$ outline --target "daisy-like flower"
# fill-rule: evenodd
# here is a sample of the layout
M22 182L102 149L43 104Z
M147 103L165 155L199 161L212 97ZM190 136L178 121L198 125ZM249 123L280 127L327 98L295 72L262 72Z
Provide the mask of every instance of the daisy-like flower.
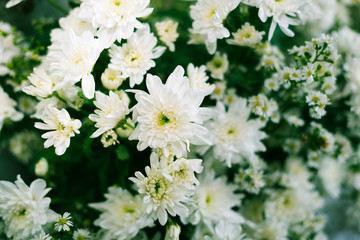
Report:
M147 166L145 169L146 175L145 177L140 171L135 172L135 177L128 178L137 185L138 191L143 197L143 203L147 214L151 216L154 220L158 219L161 225L165 225L168 219L168 213L172 216L178 215L182 217L187 217L188 213L188 208L182 204L191 201L187 196L189 192L185 187L181 185L165 172L163 170L158 157L157 153L152 153L150 160L151 167Z
M234 33L233 34L234 39L231 39L227 40L227 43L240 46L254 47L256 44L260 43L265 32L258 32L255 28L255 27L246 22L243 26Z
M302 8L306 3L306 1L290 0L280 0L282 1L274 0L246 0L245 3L250 5L259 8L258 16L262 22L266 22L267 18L272 17L272 20L270 28L268 38L269 42L272 38L273 34L277 25L279 25L280 29L288 36L293 37L294 33L289 29L289 25L297 25L299 18L302 14Z
M207 108L201 108L200 106L206 94L192 90L190 87L188 78L184 77L184 69L179 65L168 78L165 86L159 77L147 74L146 84L150 94L139 90L132 90L136 93L135 97L138 102L133 109L133 116L139 123L129 138L130 140L137 139L139 140L137 147L140 152L148 147L161 149L165 156L169 156L171 150L178 157L184 156L189 149L190 144L202 145L211 143L207 137L208 131L201 124L212 116L213 111Z
M44 143L44 147L48 148L53 145L55 148L55 152L57 155L61 155L65 153L66 149L70 146L70 138L76 135L75 133L79 134L79 129L82 125L80 120L76 119L71 119L69 113L64 109L59 110L53 107L48 107L46 115L42 119L45 123L36 122L35 125L36 128L44 130L49 130L49 132L43 134L42 138L48 139Z
M148 226L153 226L153 220L145 214L145 208L143 202L143 198L138 195L133 197L128 191L118 187L110 187L106 195L105 193L106 201L98 203L92 203L88 205L102 213L97 220L94 221L95 225L101 227L105 232L105 239L114 239L121 240L130 239L136 235L139 231L141 229Z
M136 84L140 84L143 80L143 77L149 69L155 66L155 61L152 59L157 59L162 55L166 48L161 46L155 47L157 43L157 39L152 32L151 34L149 25L145 25L143 28L138 30L128 39L126 44L124 44L120 47L114 45L109 51L111 59L111 64L108 66L111 68L119 71L122 73L121 77L126 78L130 77L130 87L132 87Z
M90 236L90 231L86 229L78 229L74 232L73 237L73 239L76 240L83 240L90 239L91 235Z
M206 64L207 69L211 72L211 77L215 78L216 79L223 80L225 72L227 71L229 67L229 63L228 59L227 54L221 54L218 52L216 52L214 58Z
M31 240L50 240L52 239L52 235L51 237L50 235L45 233L46 232L43 232L38 235L33 237Z
M17 104L14 100L10 98L6 92L5 92L1 86L0 87L0 100L1 104L0 109L0 131L2 127L5 120L9 119L13 121L18 121L22 119L23 118L23 114L21 112L17 112L15 108Z
M95 0L83 0L80 9L81 9L79 14L80 18L87 22L92 23L93 28L98 29L98 35L101 41L105 42L106 47L110 47L117 39L120 43L122 39L128 39L133 33L135 28L141 28L142 26L141 22L136 19L148 16L153 10L152 8L147 8L151 0L139 0L135 1L131 0L105 0L101 1Z
M209 78L206 73L206 67L203 65L199 66L201 67L196 67L191 63L190 63L187 68L187 75L189 79L190 83L190 87L195 90L197 89L198 90L202 89L205 91L209 91L209 94L214 90L215 86L208 83L207 82L207 81Z
M232 163L238 163L246 159L254 162L257 159L256 154L257 151L265 151L265 147L261 141L267 135L259 129L264 126L262 123L256 120L248 120L251 110L247 105L247 100L239 98L230 104L228 111L226 111L224 105L219 102L216 108L219 114L217 116L214 120L210 120L206 125L210 132L211 139L213 140L214 144L212 148L212 152L215 158L221 161L226 161L226 164L230 167ZM203 153L211 147L207 146L203 148Z
M195 207L190 215L197 215L189 218L193 219L192 224L198 224L200 221L204 223L212 230L214 223L218 223L220 220L224 220L230 223L235 223L239 224L244 222L244 218L238 213L231 208L241 205L240 204L241 195L234 193L237 188L236 184L232 184L226 183L226 178L215 178L215 175L213 171L211 171L201 176L200 181L199 187L197 188L193 198L196 202Z
M58 90L63 88L68 85L73 85L81 80L82 90L85 96L90 99L93 98L95 90L95 83L93 75L91 74L93 67L104 47L103 46L99 39L95 39L93 35L90 31L86 31L79 36L78 36L71 30L64 32L64 33L60 42L53 43L53 45L49 47L49 51L48 58L51 63L50 66L50 73L64 79L56 83L53 90Z
M45 98L49 96L53 93L53 89L57 81L57 79L53 77L48 75L42 68L35 68L33 73L28 78L32 85L24 87L22 90L29 95L30 95L41 98Z
M89 119L96 122L95 127L99 128L89 137L95 138L108 131L116 127L120 121L124 119L129 112L128 105L124 101L120 100L119 96L111 91L109 92L109 96L107 96L98 90L96 93L96 101L94 101L95 106L100 109L95 109L95 114L90 114Z
M190 16L194 21L192 24L192 32L195 33L206 36L205 41L206 46L210 54L214 54L216 50L217 44L217 39L221 39L226 38L230 36L229 30L224 27L223 22L226 18L228 14L238 6L241 0L225 0L221 1L217 0L198 0L195 5L190 6Z
M56 217L56 213L49 209L51 199L45 196L50 190L50 188L46 188L46 182L41 179L37 179L27 186L19 175L15 184L7 181L0 181L0 216L4 222L5 226L5 233L8 239L28 239L42 231L42 227L47 223L52 222Z
M175 47L174 43L179 35L177 32L178 22L174 22L173 20L164 20L166 21L158 22L155 25L155 26L161 41L165 43L169 48L170 51L173 52L175 51Z
M101 76L101 81L103 85L106 89L113 90L117 90L125 79L121 77L121 72L107 67Z
M74 226L73 225L73 222L69 220L71 219L70 213L66 212L62 215L59 215L54 227L55 230L59 232L64 231L70 231L70 227Z

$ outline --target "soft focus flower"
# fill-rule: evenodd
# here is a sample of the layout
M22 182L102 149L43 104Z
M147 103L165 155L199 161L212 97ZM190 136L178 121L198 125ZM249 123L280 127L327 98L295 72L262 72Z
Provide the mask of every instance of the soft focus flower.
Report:
M73 225L72 221L70 221L71 218L70 213L66 212L62 215L59 215L54 227L55 230L59 232L64 231L70 231L70 227L74 226Z

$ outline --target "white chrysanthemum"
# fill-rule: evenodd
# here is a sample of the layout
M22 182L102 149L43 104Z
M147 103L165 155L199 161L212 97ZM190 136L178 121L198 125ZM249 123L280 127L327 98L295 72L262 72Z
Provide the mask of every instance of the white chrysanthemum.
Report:
M125 79L126 78L121 77L121 72L110 68L108 68L102 73L101 77L101 81L104 87L105 88L111 90L117 90Z
M73 9L72 9L67 16L59 19L59 24L61 28L65 31L72 29L71 30L77 35L81 35L83 32L88 31L92 32L94 35L96 32L95 28L94 30L91 23L87 22L84 21L79 18L80 8L78 7Z
M334 159L330 157L324 157L321 161L319 166L318 173L319 176L322 181L323 186L328 194L333 198L335 198L339 197L341 190L341 184L344 177L345 172L344 171L344 167Z
M175 45L174 43L179 35L177 32L178 22L174 22L173 20L167 20L160 22L156 22L155 25L157 31L161 41L163 42L168 46L170 51L173 52L175 51Z
M302 8L306 3L306 1L290 0L247 0L245 3L259 8L258 16L262 22L266 22L267 18L272 17L272 21L269 32L268 39L270 41L277 25L279 25L280 29L288 36L293 37L294 33L289 29L289 25L297 25L299 18L302 14Z
M93 98L95 90L95 83L93 75L91 74L94 65L104 48L99 39L95 39L91 32L87 31L78 36L71 30L64 32L62 42L56 43L49 47L49 51L48 58L51 63L50 66L50 73L64 79L56 83L53 90L58 90L63 88L68 85L73 85L81 80L82 91L87 98Z
M267 135L259 129L264 125L257 120L249 120L250 110L245 99L237 99L230 104L227 113L224 105L219 102L216 109L219 112L216 118L206 123L206 126L209 130L211 138L214 144L212 151L215 158L221 161L226 161L227 165L230 167L232 163L238 163L246 159L252 161L256 161L256 152L261 151L265 151L265 147L261 141ZM210 147L205 147L205 151Z
M227 183L225 178L215 178L215 173L212 171L201 176L199 185L195 192L193 198L196 202L192 213L188 220L192 221L192 224L196 224L200 221L204 222L209 228L213 228L213 225L221 220L228 221L231 223L235 223L239 224L244 222L244 218L238 213L231 208L235 207L240 205L240 201L241 195L234 193L237 188L238 187L234 184Z
M207 81L209 78L206 73L206 67L203 65L199 66L201 67L196 67L191 63L190 63L187 68L187 75L189 79L190 83L190 87L195 90L195 89L199 90L202 89L207 92L208 90L209 92L209 94L214 90L215 86L208 83L207 82Z
M241 28L236 31L238 32L233 33L233 38L235 39L231 39L227 40L228 45L229 44L241 46L253 47L257 44L261 42L262 38L262 36L266 33L264 32L259 32L255 29L256 28L248 23L250 22L246 22Z
M41 231L42 231L42 226L53 221L56 215L53 211L49 209L49 206L51 199L45 196L50 190L50 188L46 188L46 182L41 179L37 179L30 184L30 187L26 185L19 175L15 184L7 181L0 181L0 217L4 220L5 226L5 233L9 239L28 239Z
M78 229L74 232L73 237L73 239L76 240L88 240L86 239L90 240L91 239L91 235L89 230L85 229Z
M128 105L123 101L120 100L119 96L111 91L109 92L109 96L107 96L98 90L96 93L96 101L94 101L95 106L100 109L95 109L95 114L90 114L89 119L96 122L95 127L99 128L89 137L95 138L108 131L116 127L119 122L129 113Z
M30 95L41 98L45 98L51 95L54 91L53 89L57 81L57 79L49 75L41 68L35 68L34 71L28 78L32 85L24 87L22 90L29 95Z
M73 225L72 221L69 220L73 217L71 217L69 212L66 212L62 215L58 215L57 221L56 222L54 226L54 230L59 231L57 232L66 231L70 231L70 227L74 226Z
M184 77L184 69L179 65L168 78L166 84L163 84L159 77L148 74L146 82L149 94L143 91L135 90L135 97L138 102L134 107L133 117L139 122L129 139L139 139L138 148L141 151L148 147L161 149L167 157L171 149L177 157L184 156L189 149L190 144L202 145L211 143L207 138L208 130L200 125L211 116L212 112L209 108L201 108L200 106L206 94L190 89L188 78Z
M226 71L227 71L229 67L229 63L228 58L226 53L220 55L220 53L218 52L216 52L214 58L206 64L206 68L211 72L211 77L222 80L224 79L224 75Z
M158 219L161 225L165 225L169 215L174 216L178 215L182 217L187 217L189 209L182 204L191 201L187 196L189 192L185 187L181 185L170 176L164 172L160 165L157 153L152 153L150 160L151 167L147 166L145 169L146 175L145 177L141 172L137 171L134 177L128 178L137 185L138 191L143 197L143 203L147 214L151 216L154 220Z
M87 22L92 23L93 28L98 29L98 35L101 41L105 42L106 47L110 47L117 39L120 43L122 39L128 39L133 33L135 28L141 28L142 24L136 19L148 16L152 12L153 8L147 8L151 0L105 0L101 1L95 0L83 0L80 9L79 17Z
M15 108L17 104L14 100L10 98L6 92L5 92L1 86L0 87L0 100L1 104L0 109L0 131L3 126L4 121L8 119L12 120L13 121L19 121L23 118L23 114L21 112L17 112Z
M43 134L41 137L47 139L44 143L44 147L47 148L53 145L55 148L55 152L57 155L61 155L65 153L66 149L70 146L70 138L76 135L75 133L79 134L79 129L82 125L80 120L76 119L71 119L69 113L64 109L59 110L53 107L49 107L47 110L47 114L41 119L45 122L44 123L36 122L35 125L36 128L44 130L49 130L49 132Z
M155 47L157 43L157 39L152 32L151 34L149 25L145 25L145 27L136 31L127 41L127 42L120 47L113 45L109 51L111 59L110 68L117 70L121 72L121 77L126 78L130 77L130 87L134 87L135 84L139 84L143 81L143 77L149 69L155 66L155 62L153 59L159 58L162 55L166 48L161 46Z
M138 233L140 229L153 225L153 220L145 214L145 208L143 202L143 198L139 196L132 196L128 191L118 187L111 187L108 189L109 193L105 194L106 202L94 203L89 204L90 207L102 212L99 218L93 223L106 231L104 240L113 239L121 240L130 239Z
M198 0L195 5L190 6L190 16L194 21L192 24L193 33L195 33L206 36L205 39L205 43L210 54L214 54L216 50L217 39L222 39L230 36L229 30L224 27L223 22L226 18L228 14L238 6L241 0L225 0L221 1L217 0Z
M12 28L10 24L0 21L0 76L3 76L7 74L14 75L14 74L13 70L10 70L7 65L8 65L13 58L20 55L21 51L20 47L16 44L15 43L15 33Z

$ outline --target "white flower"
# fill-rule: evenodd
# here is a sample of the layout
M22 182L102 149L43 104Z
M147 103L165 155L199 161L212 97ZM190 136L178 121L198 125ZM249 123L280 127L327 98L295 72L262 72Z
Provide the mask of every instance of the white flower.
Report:
M125 79L121 77L121 72L107 67L101 76L101 81L103 85L106 89L113 90L117 90Z
M193 197L196 202L196 206L192 214L194 215L198 215L192 223L193 224L197 224L199 220L205 223L209 228L213 228L213 224L217 223L221 220L225 220L230 222L239 224L244 222L244 218L238 213L231 208L235 207L240 205L240 201L241 195L234 193L237 188L235 184L226 183L226 179L222 177L215 178L215 175L213 171L211 171L201 176L199 185Z
M9 149L12 154L20 161L25 164L29 164L29 160L31 160L36 152L42 148L42 140L37 132L26 130L22 131L19 131L13 134L9 140Z
M155 66L155 62L153 59L159 58L162 55L166 48L161 46L155 47L157 43L157 39L152 32L151 34L149 25L145 25L143 29L139 29L120 47L113 45L109 51L111 59L110 68L117 70L121 72L121 77L126 78L130 77L130 87L134 87L135 84L139 84L143 81L143 77L149 69Z
M180 232L181 234L181 229L179 225L176 223L174 222L169 225L167 225L166 230L166 232L164 240L179 240Z
M262 36L266 33L264 32L259 32L255 29L256 28L248 23L250 22L246 22L243 26L234 33L233 34L234 39L230 39L226 41L228 42L226 43L241 46L253 47L257 44L261 42L262 38Z
M90 114L89 119L96 122L95 127L99 128L89 137L95 138L108 131L116 127L120 121L124 119L129 112L128 106L125 102L120 100L119 96L111 91L109 92L109 96L107 96L100 91L96 91L96 101L94 101L95 106L100 109L95 109L95 114Z
M279 25L280 29L288 36L293 37L294 33L289 29L289 25L297 25L298 23L296 17L299 18L302 14L302 10L301 8L305 5L306 1L290 0L283 0L279 1L275 0L261 0L255 1L248 0L247 2L251 5L255 6L259 9L258 16L262 22L266 22L268 17L272 17L272 22L270 28L268 38L269 42L272 38L273 34L277 25Z
M47 160L43 157L36 163L35 168L35 174L38 176L42 177L46 175L48 171L49 167Z
M109 147L109 146L118 144L120 142L117 139L117 135L115 131L114 130L110 130L106 132L102 135L101 140L101 142L105 148Z
M50 240L52 239L52 235L51 237L50 235L45 233L46 232L43 232L31 239L32 240Z
M22 90L29 95L30 95L41 98L45 98L49 96L53 93L53 89L57 81L57 79L53 77L48 75L42 68L34 68L34 73L31 74L28 78L32 85L24 87Z
M26 1L24 0L9 0L5 6L6 8L10 8L20 3L21 2Z
M160 22L156 22L155 25L157 31L161 41L165 43L169 48L170 51L173 52L175 51L175 47L174 43L179 35L177 32L178 22L174 22L173 20L167 20Z
M226 112L225 107L222 103L218 102L216 110L217 110L218 114L216 118L206 123L206 126L209 130L211 138L214 143L212 150L215 158L221 161L226 161L226 164L230 167L232 163L239 163L246 159L253 162L257 160L256 153L258 151L265 151L265 147L261 141L267 135L259 129L264 125L257 120L248 120L251 110L247 105L247 101L240 98L231 103L227 112ZM205 151L210 147L205 147Z
M71 218L70 213L66 212L62 215L58 215L58 218L56 223L55 224L54 229L59 232L64 231L70 231L70 227L73 226L72 220L71 222L70 220Z
M31 183L29 188L19 176L19 174L14 184L7 181L0 181L0 216L3 220L5 224L5 233L9 239L27 239L32 236L41 231L43 226L45 224L53 221L56 214L48 208L51 201L50 197L44 197L50 190L50 188L46 188L46 182L41 179L37 179Z
M61 42L57 43L49 47L48 57L50 62L50 73L64 79L56 83L53 90L58 90L63 88L68 85L73 85L81 80L82 91L87 98L93 98L95 89L95 83L93 75L91 74L93 67L104 47L98 38L96 40L91 32L87 31L78 36L70 29L69 31L65 32Z
M89 204L90 207L102 212L99 218L93 223L106 231L107 239L114 239L121 240L130 239L136 235L142 228L153 225L153 220L145 214L145 207L143 203L143 199L139 195L133 196L126 190L119 187L111 187L108 189L109 193L105 194L106 202L94 203Z
M70 146L70 137L75 136L75 133L79 134L79 129L81 126L81 121L77 119L71 119L69 113L64 109L59 110L53 107L49 107L47 110L47 114L41 119L45 122L44 123L36 122L35 125L36 128L44 130L51 130L48 132L43 134L42 138L48 139L44 143L44 147L47 148L53 145L55 148L55 152L57 155L61 155L65 153L66 149Z
M194 21L192 24L193 33L204 35L206 40L205 41L208 50L210 54L214 54L216 50L217 39L222 39L230 36L229 30L224 27L223 22L226 18L228 14L238 6L241 0L225 0L221 1L217 0L198 0L195 5L190 6L190 16Z
M90 237L90 233L89 230L85 229L78 229L74 232L73 237L73 239L76 240L81 240L90 239L91 235Z
M325 156L321 161L319 166L318 173L319 176L322 181L323 186L328 194L333 198L335 198L339 197L341 190L341 184L344 177L344 167L340 164L334 159L330 157Z
M78 7L73 9L72 9L67 16L59 19L59 24L62 30L67 31L71 29L77 35L81 35L83 32L88 31L92 32L95 35L96 31L92 26L91 22L86 22L80 19L79 16L80 12L80 8Z
M149 91L149 94L139 90L133 90L136 94L135 97L138 102L133 109L133 117L139 122L132 135L128 138L131 140L136 139L140 140L137 146L139 151L141 151L148 147L155 148L159 148L168 156L171 149L177 157L184 156L189 149L190 144L202 145L210 143L207 137L208 131L201 125L203 121L211 117L212 111L206 108L199 107L206 95L201 92L190 89L188 78L184 77L184 69L179 65L168 78L165 86L159 77L147 74L146 84Z
M136 19L148 16L152 12L153 8L147 8L151 0L139 0L135 1L131 0L105 0L101 1L95 0L83 0L80 9L79 17L87 22L92 23L93 28L98 29L98 36L105 44L106 48L111 46L117 39L119 43L123 39L128 39L133 33L135 28L142 28L142 23Z
M9 119L13 121L19 121L23 118L23 114L21 112L17 112L15 108L17 104L14 100L10 98L6 92L5 92L1 86L0 87L0 100L1 104L0 109L0 131L3 126L5 120Z
M213 90L214 90L215 86L208 83L207 82L208 78L209 78L206 73L206 67L203 65L199 66L201 67L196 67L191 63L190 63L187 68L187 75L189 79L190 83L190 87L195 90L196 89L201 90L199 89L203 89L205 91L209 91L210 94Z
M229 63L228 58L226 53L220 55L220 53L218 52L216 52L214 58L206 64L206 68L211 72L211 77L215 78L216 79L223 80L225 72L227 71L229 67Z
M164 172L160 165L160 162L156 153L152 153L150 160L151 167L147 166L145 169L146 175L145 177L141 172L137 171L134 177L128 178L138 186L138 192L143 196L143 203L147 214L151 216L154 220L158 219L161 225L165 225L169 213L172 217L178 215L182 217L187 217L189 209L182 204L191 200L186 196L189 195L189 191L185 187L181 185L170 176Z

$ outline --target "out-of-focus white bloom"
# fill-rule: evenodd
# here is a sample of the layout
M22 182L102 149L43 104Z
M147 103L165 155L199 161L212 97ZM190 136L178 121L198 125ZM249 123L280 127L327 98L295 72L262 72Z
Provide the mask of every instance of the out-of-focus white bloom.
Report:
M277 240L288 240L287 236L288 232L288 227L286 223L284 222L278 221L274 221L274 220L270 218L266 220L257 225L258 230L255 233L254 239L258 239Z
M345 72L346 70L345 76L347 80L347 84L346 86L345 93L349 93L358 94L360 90L360 68L356 66L359 66L360 64L360 57L355 57L351 58L348 58L344 66Z
M35 106L37 105L38 101L37 101L33 98L29 96L20 96L18 100L18 104L19 110L25 114L29 115L34 113Z
M242 230L242 228L240 224L236 224L222 220L220 220L218 224L216 224L214 233L204 236L204 240L243 240L245 239L245 235ZM210 231L212 230L211 228Z
M173 52L175 51L175 47L174 43L179 35L177 32L178 22L174 22L173 20L167 20L160 22L156 22L155 25L157 31L161 41L165 43L169 48L170 51Z
M290 157L286 160L285 167L285 171L288 176L288 181L287 186L290 187L297 189L297 188L312 189L314 188L314 186L310 181L311 174L309 170L305 164L303 162L301 158L294 157Z
M78 230L74 231L73 238L75 240L84 240L91 239L90 231L86 229L76 229Z
M306 96L306 101L311 108L310 109L310 116L314 118L319 119L325 115L326 113L325 107L330 104L330 102L326 94L324 94L319 91L309 91L307 95Z
M7 64L9 64L13 58L20 55L21 51L20 47L16 44L15 43L15 34L16 34L12 29L11 25L7 23L0 21L0 76L4 76L7 74L11 75L15 75L14 74L13 70L8 68Z
M51 237L50 235L45 233L46 232L43 232L38 235L34 236L31 240L50 240L52 239L52 235Z
M211 98L216 100L218 101L222 99L223 99L224 95L225 95L226 87L226 82L224 81L216 81L214 82L215 88L211 95Z
M346 26L343 26L339 31L334 33L334 37L336 40L336 45L339 52L345 54L352 56L360 57L360 49L352 47L355 46L359 46L360 44L360 34Z
M97 34L101 41L105 43L105 48L110 47L117 39L119 43L123 39L128 39L133 33L135 28L142 28L142 23L136 19L148 16L153 10L152 8L147 8L151 0L139 0L135 1L131 0L106 0L102 1L94 0L83 0L80 7L79 18L92 24L93 28L98 29L98 33Z
M165 225L169 215L174 216L178 215L181 217L187 217L189 211L187 207L182 204L190 201L187 195L189 195L189 191L170 176L164 172L160 164L157 153L152 153L150 160L151 167L147 166L145 169L146 175L145 177L141 172L137 171L134 177L128 178L137 185L138 191L143 198L143 204L147 214L151 216L154 220L158 219L161 225Z
M211 72L211 77L212 77L216 79L222 80L224 79L224 75L228 69L229 67L229 63L228 58L226 53L222 54L221 54L218 52L216 52L214 58L206 64L206 68Z
M95 220L94 224L105 230L105 239L116 239L121 240L130 239L136 235L140 229L149 226L150 228L153 224L153 220L145 214L145 207L143 203L143 199L139 195L133 196L126 190L119 187L110 187L105 195L106 201L98 203L91 203L89 206L101 212L99 218Z
M37 133L33 131L26 130L24 131L18 132L16 133L10 138L9 145L11 153L20 161L25 164L29 163L29 160L33 157L36 152L42 148L42 141L38 133Z
M46 188L46 182L41 179L37 179L30 184L30 187L26 185L19 175L15 184L7 181L0 181L0 215L5 224L5 233L9 239L27 239L43 230L42 228L45 224L53 221L56 215L53 211L49 209L49 206L51 199L45 196L50 190L50 188Z
M125 79L126 78L121 77L121 72L107 67L101 76L101 81L103 85L106 89L113 90L117 90L122 83Z
M209 131L201 125L206 120L212 116L213 112L207 108L201 108L200 106L204 98L207 94L199 91L193 90L190 87L188 78L184 77L184 69L179 65L168 78L164 85L159 77L147 74L146 84L149 91L149 94L139 90L132 90L136 93L135 97L138 102L133 109L133 117L139 122L132 135L128 138L131 140L136 139L140 140L137 146L139 151L141 151L148 147L161 149L167 157L171 149L177 157L184 156L189 149L190 144L203 145L211 143L207 137Z
M265 182L263 178L263 173L262 171L258 171L254 169L249 168L244 171L243 169L239 169L239 171L235 177L235 182L239 184L240 189L246 190L246 191L251 193L258 194L261 188L265 186Z
M284 116L287 122L292 125L296 127L300 127L304 125L304 120L299 117L298 115L289 113L290 114L285 114Z
M323 186L328 194L333 198L337 198L340 194L341 189L341 185L344 175L344 169L342 165L340 164L334 159L330 157L323 157L320 163L320 165L318 170L318 174L322 181Z
M277 79L273 78L270 78L266 79L264 83L264 87L269 91L273 90L274 91L278 91L280 86L279 81Z
M109 96L107 96L98 90L96 93L96 101L94 101L94 104L98 109L95 110L95 114L90 114L89 119L96 122L95 127L99 128L89 137L95 138L108 131L116 127L119 122L129 113L128 105L119 99L118 95L111 91L109 92Z
M199 66L201 67L196 67L191 63L190 63L187 68L187 75L189 79L190 83L190 87L195 90L195 89L199 90L202 89L207 92L208 90L210 94L216 86L207 83L208 78L209 78L206 73L206 67L203 65Z
M59 19L59 24L61 28L65 31L67 31L71 29L77 35L81 35L83 32L88 31L92 32L95 35L96 31L92 26L91 22L86 22L84 21L79 18L80 8L78 7L76 8L72 9L69 14L65 17Z
M261 117L261 120L265 121L269 119L270 119L274 122L279 122L278 106L276 102L272 99L268 99L264 94L259 94L256 96L254 96L249 99L249 105L252 109L252 112L257 115Z
M101 138L101 142L105 148L109 147L109 146L118 144L120 142L117 139L117 135L114 130L110 130L104 133L103 134Z
M232 33L234 39L231 39L227 40L228 45L229 44L241 46L253 47L257 44L260 43L265 32L258 32L255 28L255 27L249 24L249 22L244 23L241 28L236 31L238 32Z
M221 1L215 0L198 0L194 5L190 6L190 15L193 20L192 27L192 32L205 36L205 43L209 53L214 54L216 50L217 44L217 39L221 39L226 38L230 36L229 30L224 27L223 22L226 18L228 14L238 6L241 0L225 0Z
M95 39L93 35L90 31L85 31L79 36L76 35L72 29L66 32L65 31L62 37L62 41L58 43L54 43L49 48L48 58L51 63L50 66L50 73L63 79L57 82L52 90L59 90L69 85L73 85L81 80L82 91L86 97L90 99L93 98L95 90L95 83L93 75L91 74L94 65L104 48L99 39Z
M198 224L200 220L207 225L211 230L214 224L219 222L221 220L229 221L231 223L238 223L236 224L244 223L243 217L238 213L231 208L235 207L240 205L240 201L241 195L234 193L237 188L235 184L226 183L226 179L221 177L215 178L215 175L213 171L211 171L200 177L200 183L193 197L196 202L194 207L188 220L193 224Z
M41 98L45 98L51 95L54 91L54 87L58 80L54 77L47 74L44 69L40 68L34 68L34 73L31 74L28 78L32 85L24 87L22 90L29 95L30 95Z
M256 151L265 151L265 146L260 142L267 135L259 129L264 126L260 121L252 120L248 120L251 110L247 105L246 99L239 98L229 105L228 111L225 110L225 106L219 102L216 108L218 114L216 118L206 123L206 126L209 130L211 138L214 144L212 148L212 152L215 158L221 161L226 161L227 166L231 166L232 163L241 163L243 160L256 161ZM204 153L210 147L205 147L202 152Z
M44 147L48 148L53 145L55 148L55 153L58 155L63 155L68 147L70 146L70 138L76 135L75 133L79 134L79 129L82 125L80 120L76 119L71 119L69 113L64 109L59 110L53 107L48 107L46 115L42 119L45 123L36 122L35 125L36 128L44 130L49 130L49 132L43 134L41 137L47 139L44 143Z
M4 121L9 119L13 121L19 121L23 118L23 114L21 112L17 112L15 108L17 104L14 100L10 98L6 92L5 92L1 86L0 87L0 100L1 104L0 109L0 131L3 126L4 122Z
M48 171L49 167L48 163L46 159L42 157L36 164L35 167L35 174L40 177L42 177L46 176L46 175Z
M157 39L152 32L151 34L149 25L145 25L142 29L138 29L121 47L114 45L112 47L109 51L111 59L110 68L120 71L122 78L130 78L130 87L134 87L135 84L139 84L143 81L143 77L147 72L151 68L155 66L155 61L153 60L158 58L162 55L166 48L162 46L155 47L157 43Z
M10 8L26 0L9 0L5 6L6 8Z
M127 138L132 134L134 129L135 129L135 122L129 118L127 118L126 121L126 123L121 126L120 127L116 129L116 133L117 133L119 137L123 138Z
M259 8L258 16L262 22L266 22L267 18L272 17L272 20L268 36L268 42L272 39L273 34L277 25L279 25L280 29L288 36L293 37L294 33L289 29L289 25L298 25L298 19L302 14L302 8L306 3L306 1L290 0L284 0L280 1L274 0L247 0L245 3Z
M179 240L179 238L181 230L180 226L176 223L173 222L172 224L166 226L166 230L165 239L163 240Z
M70 227L74 226L73 225L72 221L70 221L71 218L70 213L66 212L62 215L58 215L58 218L55 224L54 229L59 232L64 231L70 231Z

